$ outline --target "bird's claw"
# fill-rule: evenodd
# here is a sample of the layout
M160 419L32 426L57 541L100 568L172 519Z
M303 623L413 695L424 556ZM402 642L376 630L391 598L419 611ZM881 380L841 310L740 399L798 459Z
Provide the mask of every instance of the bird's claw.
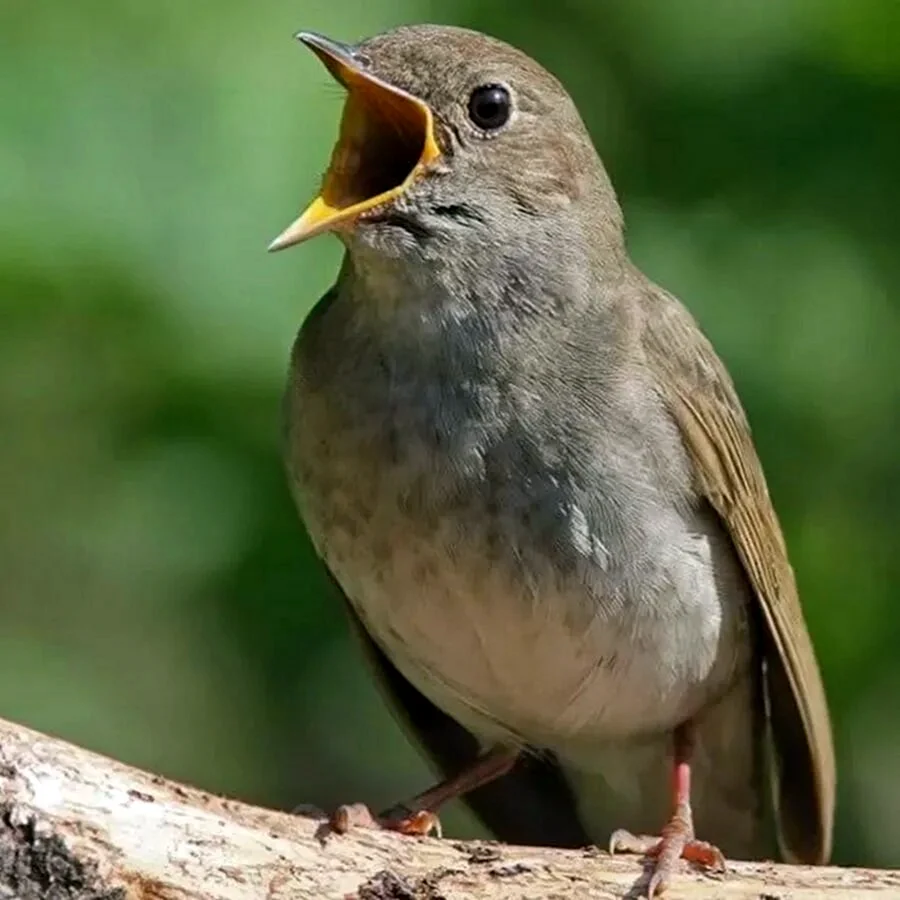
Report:
M724 871L726 866L725 857L719 849L710 843L698 840L689 835L673 830L662 838L645 835L635 835L623 829L618 829L610 836L609 851L612 856L617 852L640 854L655 860L651 877L647 889L647 898L653 900L667 889L673 870L675 861L680 858L713 871Z
M646 835L635 835L623 829L618 829L610 836L609 845L609 852L611 856L617 853L629 853L645 855L652 855L653 851L660 842L660 838Z
M387 830L410 836L430 836L443 837L440 821L437 815L427 810L416 810L404 815L374 815L364 803L340 805L332 814L328 822L333 832L344 835L352 828L359 827L380 830Z

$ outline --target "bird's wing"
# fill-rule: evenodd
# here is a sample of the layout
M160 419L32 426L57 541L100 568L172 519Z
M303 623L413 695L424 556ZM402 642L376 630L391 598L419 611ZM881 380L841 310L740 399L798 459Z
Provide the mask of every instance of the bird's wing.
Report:
M794 575L747 421L730 378L720 360L685 309L659 289L654 289L642 333L646 360L681 431L700 488L725 524L759 602L766 631L765 669L767 702L775 754L775 798L782 850L787 857L812 864L827 862L831 849L836 773L830 721L823 687L799 600Z
M463 799L479 819L493 834L510 843L543 846L577 847L589 844L590 840L580 823L572 792L553 756L549 754L524 754L508 774L467 794ZM456 775L475 760L482 749L472 734L422 695L395 667L368 634L336 580L331 577L334 588L344 599L344 604L367 661L393 713L414 743L422 747L443 777Z

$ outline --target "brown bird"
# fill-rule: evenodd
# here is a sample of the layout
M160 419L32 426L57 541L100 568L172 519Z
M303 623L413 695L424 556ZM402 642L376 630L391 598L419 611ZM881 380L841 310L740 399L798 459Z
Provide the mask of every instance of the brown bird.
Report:
M786 858L821 864L831 853L835 768L826 701L781 533L747 422L728 373L684 306L638 271L627 255L618 200L575 106L557 80L522 52L484 35L454 27L404 27L349 47L309 32L298 35L348 91L339 138L318 199L274 243L277 250L330 230L347 248L338 278L302 326L294 347L287 393L287 461L292 491L314 544L347 601L347 609L396 709L446 778L441 784L377 819L358 806L339 809L336 827L361 819L403 831L428 830L440 803L462 794L488 827L504 841L577 846L596 840L655 857L649 895L663 890L679 857L715 866L724 861L713 841L732 857L759 858L773 852L775 833Z

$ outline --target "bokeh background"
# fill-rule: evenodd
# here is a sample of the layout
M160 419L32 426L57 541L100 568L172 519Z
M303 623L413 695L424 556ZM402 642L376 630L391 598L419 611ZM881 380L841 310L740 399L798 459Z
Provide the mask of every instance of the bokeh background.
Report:
M0 714L199 786L276 806L364 799L378 806L423 788L430 775L383 708L352 646L288 498L279 457L279 399L290 343L299 322L333 279L340 247L329 237L272 258L264 247L310 197L330 150L342 99L319 64L290 39L300 26L351 40L403 22L440 21L484 29L523 47L559 75L574 94L621 193L634 256L648 272L687 301L730 366L749 412L787 537L832 705L841 769L835 858L842 863L900 865L900 293L900 5L887 0L653 1L390 0L55 1L3 5L0 61ZM459 814L444 818L451 830L468 834L473 824Z

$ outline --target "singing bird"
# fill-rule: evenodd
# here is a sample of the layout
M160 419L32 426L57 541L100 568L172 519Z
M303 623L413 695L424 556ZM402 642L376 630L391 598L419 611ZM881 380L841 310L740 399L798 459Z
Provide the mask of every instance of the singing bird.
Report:
M323 232L337 234L346 251L337 280L307 317L294 344L286 397L286 454L291 490L315 547L346 600L347 611L394 707L445 779L388 815L370 816L359 806L339 809L336 826L363 819L403 831L428 830L440 803L460 795L500 840L571 847L596 842L653 857L650 896L665 888L680 857L717 867L724 856L762 858L779 848L786 859L826 862L832 842L835 766L826 700L783 539L745 416L725 367L682 303L642 274L628 257L617 196L573 102L556 79L525 54L493 38L463 29L425 25L399 28L350 46L307 31L297 35L348 92L338 138L319 196L270 246L279 250Z

